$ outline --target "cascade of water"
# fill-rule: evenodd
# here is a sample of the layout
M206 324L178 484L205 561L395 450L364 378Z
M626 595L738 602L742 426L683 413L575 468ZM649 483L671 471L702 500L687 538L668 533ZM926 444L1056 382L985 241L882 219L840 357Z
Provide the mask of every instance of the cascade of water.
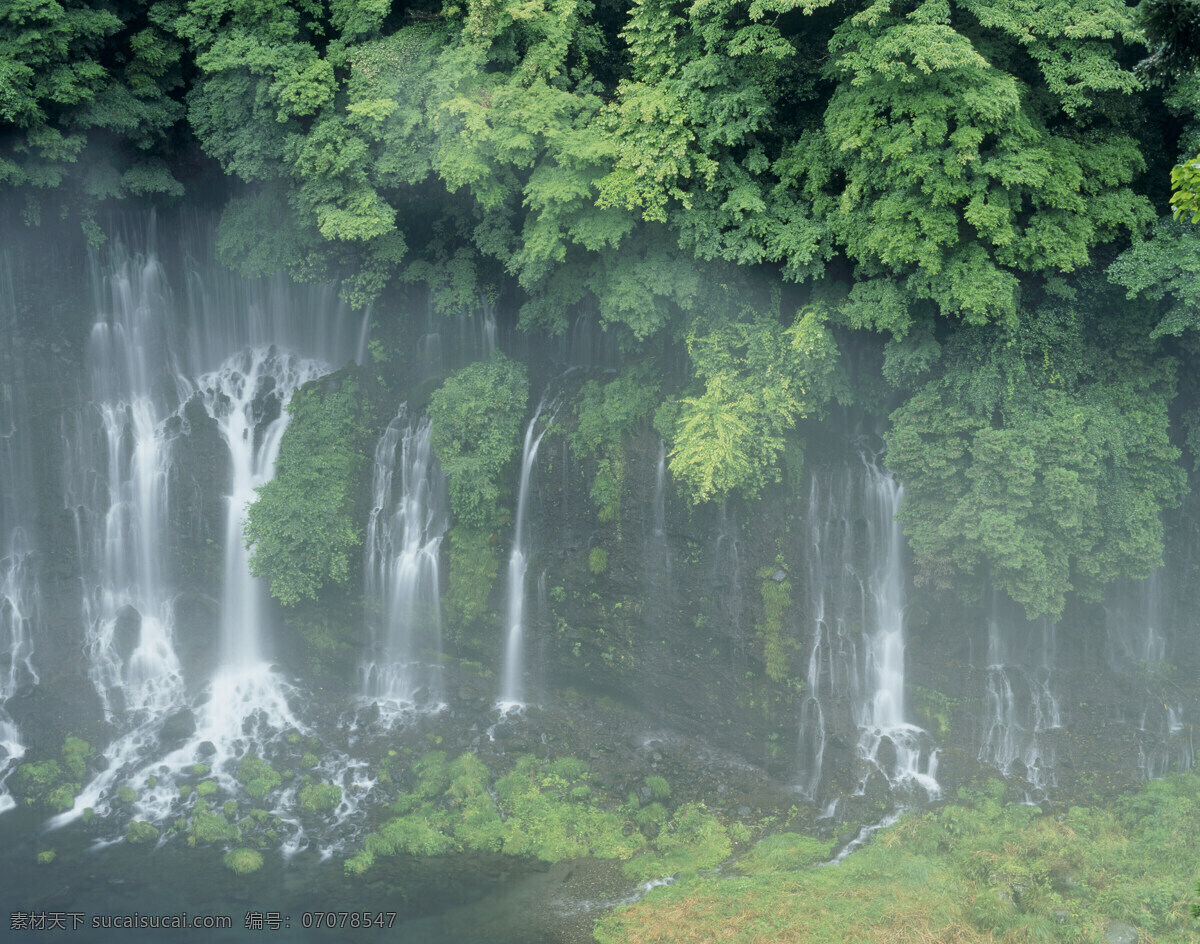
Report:
M486 302L483 305L481 332L481 339L482 359L490 359L498 348L498 329L493 305Z
M824 509L817 477L811 478L806 519L809 538L806 546L807 586L813 590L811 597L813 636L800 712L798 756L799 778L798 790L810 801L816 801L821 782L826 741L826 721L821 699L830 697L836 678L835 666L855 663L854 653L842 653L843 658L835 659L833 649L834 642L852 647L853 643L839 626L831 627L826 616L828 589L824 556L834 536L828 533L829 520L823 516ZM826 686L821 685L827 658L829 671Z
M289 688L273 669L265 643L267 589L264 584L249 573L249 552L242 537L247 506L255 500L256 489L272 479L279 446L287 421L286 403L297 388L329 370L320 362L268 347L243 350L230 357L216 370L199 377L195 390L230 451L233 486L227 500L219 637L220 661L198 727L205 730L204 739L222 748L241 744L245 720L256 716L269 731L299 726L286 702Z
M656 466L655 485L652 505L653 537L661 540L665 539L665 496L666 464L665 443L660 438Z
M812 800L819 795L830 728L840 705L850 705L851 720L858 730L856 751L865 772L858 789L863 792L872 773L880 773L897 793L920 791L930 797L938 796L937 753L927 732L906 720L904 649L905 579L902 529L895 518L904 494L899 484L872 455L864 454L861 461L826 479L815 475L810 483L807 540L802 551L807 568L812 636L804 697L800 708L799 791Z
M645 604L643 609L646 625L653 639L660 638L661 629L666 623L674 609L672 585L672 565L669 545L665 528L666 460L665 445L660 439L655 470L655 482L651 500L650 532L645 539Z
M1164 624L1164 600L1165 568L1160 567L1144 580L1133 582L1120 582L1111 592L1105 609L1108 646L1107 653L1110 666L1119 671L1134 666L1140 666L1150 672L1159 671L1168 656L1168 642Z
M162 554L171 445L162 423L178 404L186 386L169 351L167 331L171 300L164 270L155 253L131 254L120 241L111 246L108 265L91 259L93 299L100 317L91 330L86 358L91 398L88 407L63 424L65 503L75 521L77 551L82 565L84 642L89 675L106 718L124 731L105 751L109 768L85 787L74 808L53 821L58 826L99 801L115 778L154 749L162 720L186 704L185 678L174 645L174 592L165 578Z
M161 704L144 713L147 720L108 747L109 768L84 788L71 810L51 820L51 827L64 825L88 807L107 810L106 796L119 777L144 782L152 772L158 785L140 792L137 813L152 822L169 816L176 797L174 775L191 768L202 756L215 778L227 791L236 789L232 763L248 751L259 750L271 735L287 729L304 729L287 702L292 690L270 664L265 637L266 588L249 572L248 551L242 538L246 506L255 499L255 489L270 480L287 418L286 403L298 387L328 370L325 364L271 348L242 350L227 359L218 369L203 375L185 391L196 398L214 420L229 451L233 483L227 500L217 668L207 687L207 699L194 709L195 731L183 745L156 760L157 728L179 703Z
M264 588L251 577L242 533L246 505L255 499L255 489L271 479L292 391L328 370L325 362L277 349L275 339L339 359L353 352L361 334L326 288L296 290L280 280L240 280L220 268L198 263L185 247L186 291L177 311L164 267L154 253L152 232L145 253L134 256L115 240L104 263L93 258L93 283L101 318L92 332L87 361L91 377L91 405L63 425L66 504L75 516L80 557L84 564L85 629L91 676L108 717L124 731L105 751L108 768L85 786L73 809L51 821L53 827L75 819L86 806L106 810L115 783L128 779L144 782L152 772L158 786L140 793L136 813L151 821L169 816L178 796L173 776L203 758L223 785L235 789L231 762L282 729L300 727L288 703L290 688L270 666ZM185 409L207 412L228 451L231 485L226 501L216 670L203 690L201 705L191 703L174 646L173 598L164 535L173 438L188 430ZM160 737L168 720L181 717L195 732L174 750ZM182 317L186 331L169 334Z
M270 347L246 349L231 356L216 370L199 377L195 388L207 413L217 422L218 429L230 452L233 487L227 501L223 589L220 629L221 663L224 669L256 670L264 661L263 634L266 588L249 573L249 553L242 537L246 507L256 499L256 489L272 479L279 445L287 420L286 405L295 389L328 371L327 365Z
M1190 770L1195 764L1195 748L1191 724L1185 724L1183 706L1179 704L1164 704L1157 707L1160 715L1156 730L1151 731L1147 725L1149 710L1144 713L1139 735L1153 734L1153 742L1148 745L1139 737L1137 770L1143 779L1161 779L1170 773Z
M0 562L0 813L10 809L16 804L5 788L5 783L25 750L19 729L5 709L6 703L25 685L38 683L39 679L32 662L33 646L33 630L41 603L38 585L32 566L33 555L22 528L16 526L10 534Z
M440 544L448 528L446 481L429 444L431 424L427 417L411 423L403 406L375 446L373 478L373 505L367 526L364 570L373 656L363 665L363 688L366 699L395 707L440 704L442 691L439 665L418 659L422 648L436 655L441 652L441 630L438 559ZM399 489L394 488L397 466L399 470Z
M1027 803L1039 799L1055 784L1055 750L1049 733L1062 727L1060 705L1051 683L1055 659L1055 625L1047 620L1028 623L1005 609L996 596L993 601L988 630L987 705L986 722L978 757L981 762L994 766L1006 777L1020 776L1028 784Z
M0 319L7 340L0 352L0 542L0 634L0 813L16 805L4 785L25 751L21 733L4 706L23 686L37 684L39 680L32 661L34 632L39 616L41 601L34 551L27 527L32 520L36 499L30 444L24 439L29 417L24 402L25 383L21 364L23 353L16 328L11 275L5 258L0 258L0 283L2 287Z
M1170 573L1168 567L1160 567L1144 580L1119 582L1110 592L1105 609L1109 664L1115 671L1128 673L1132 668L1142 680L1155 680L1145 691L1145 701L1137 727L1138 753L1137 770L1144 779L1156 779L1170 772L1190 769L1195 761L1191 726L1185 722L1184 707L1166 678L1166 670L1173 656L1174 636L1170 629L1179 620L1168 605Z
M133 256L116 246L106 277L93 279L94 300L101 315L91 331L86 361L91 383L92 405L69 432L66 504L74 513L84 570L84 625L90 677L108 720L140 723L180 705L184 692L182 671L174 647L173 594L164 582L161 561L171 443L159 428L179 390L167 350L164 313L169 307L169 295L162 266L154 255Z
M922 729L905 720L904 612L906 603L902 529L897 519L904 492L898 481L872 458L865 457L865 502L871 562L868 590L870 611L866 616L874 629L865 637L866 667L863 691L870 694L856 705L856 719L860 730L859 755L884 774L895 787L919 786L932 798L941 793L936 780L937 752L928 750L928 737ZM891 743L895 761L886 764L879 751L886 741Z
M526 594L525 579L529 554L525 530L526 515L531 478L535 466L538 448L553 418L537 433L536 428L547 402L543 398L528 425L524 439L516 521L507 577L507 632L502 672L502 687L499 700L500 710L505 711L522 706L523 686L523 648L525 601Z
M741 641L742 594L741 589L741 549L736 516L728 510L726 501L721 503L717 523L717 534L713 556L712 586L716 591L717 604L720 608L720 618L730 629L731 636L735 639Z

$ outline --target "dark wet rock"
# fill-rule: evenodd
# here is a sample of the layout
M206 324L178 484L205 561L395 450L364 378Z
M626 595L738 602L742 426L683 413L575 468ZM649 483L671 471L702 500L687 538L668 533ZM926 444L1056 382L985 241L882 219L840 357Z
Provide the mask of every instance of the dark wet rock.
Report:
M876 754L876 759L879 765L885 770L891 771L895 769L897 761L897 752L896 745L890 737L884 736L880 742Z
M160 738L164 746L180 742L190 737L195 733L196 727L195 717L189 709L182 709L167 717L162 726L160 733Z

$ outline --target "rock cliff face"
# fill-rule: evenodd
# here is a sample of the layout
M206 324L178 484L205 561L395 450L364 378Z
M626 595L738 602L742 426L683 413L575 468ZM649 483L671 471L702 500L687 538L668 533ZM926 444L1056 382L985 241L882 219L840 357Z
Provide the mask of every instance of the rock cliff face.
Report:
M1032 800L1069 788L1078 777L1120 785L1192 765L1200 652L1195 507L1184 507L1172 522L1167 564L1148 581L1114 587L1104 605L1074 605L1058 625L1029 622L986 592L967 599L914 586L895 512L903 499L870 418L837 416L809 430L809 460L754 501L688 506L672 485L666 449L647 423L624 441L623 475L616 514L601 522L590 494L595 467L576 458L568 445L571 389L602 370L584 368L572 378L565 405L545 434L529 481L522 673L527 701L563 706L603 695L636 709L628 735L671 730L738 756L823 808L836 797L859 793L874 803L926 798L991 768L1003 772ZM57 284L36 266L14 282L4 329L20 341L23 370L3 379L22 388L20 430L26 482L5 481L8 510L23 503L41 605L32 629L38 683L26 678L3 706L31 748L57 744L71 730L103 745L119 726L102 712L84 630L84 600L101 590L85 547L102 523L105 453L86 376L90 324L86 286ZM156 434L168 454L162 539L155 545L173 608L175 646L189 692L199 692L215 668L230 452L199 400L171 401ZM290 672L315 718L334 719L354 705L365 644L361 564L357 562L348 589L294 611L269 608L279 631L275 656ZM505 578L512 525L486 537L497 568L482 614L459 626L447 617L441 685L450 708L476 724L498 694L511 589ZM369 365L374 415L390 419L404 400L417 416L435 378L495 340L491 329L452 350L414 329L408 362ZM131 610L117 613L114 646L128 658L141 616ZM552 361L576 356L565 343L560 351L522 351L536 382ZM355 513L365 530L372 482L365 472ZM613 353L575 338L584 359L607 364ZM443 593L457 574L444 544L439 570ZM515 500L520 470L514 462L509 487ZM132 450L128 437L112 448Z
M904 559L887 563L864 481L874 441L828 423L820 456L796 483L784 482L756 502L688 508L661 479L659 441L649 433L630 443L627 481L618 524L598 525L587 495L588 473L562 448L548 450L537 483L535 554L529 571L538 575L531 628L539 658L532 668L548 697L565 686L605 691L640 707L644 713L744 756L816 799L859 790L877 779L897 781L898 732L884 730L877 744L864 731L881 723L869 708L880 696L880 653L871 641L890 606L903 631L901 720L924 731L918 751L936 751L936 779L948 790L985 768L999 769L1034 800L1083 776L1119 784L1191 766L1197 656L1189 509L1175 523L1166 565L1149 580L1114 587L1104 605L1075 605L1058 625L1027 622L1017 610L996 599L964 599L911 586ZM901 580L900 596L886 599L883 583ZM589 566L599 548L605 567ZM926 772L929 756L915 762Z

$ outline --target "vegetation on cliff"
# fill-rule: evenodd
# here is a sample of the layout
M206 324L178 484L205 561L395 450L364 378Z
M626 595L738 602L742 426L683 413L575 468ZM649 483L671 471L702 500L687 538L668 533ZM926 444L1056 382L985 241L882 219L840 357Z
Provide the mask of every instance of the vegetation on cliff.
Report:
M316 598L322 587L347 584L353 562L360 557L363 535L354 517L356 492L370 453L373 430L369 405L362 393L354 368L343 373L309 384L294 393L288 404L289 424L281 441L275 476L258 490L258 499L248 507L245 529L252 573L269 581L271 593L287 606Z
M1197 356L1200 318L1192 284L1200 236L1184 219L1193 211L1200 89L1186 3L1151 0L1139 14L1122 0L770 0L675 3L303 0L152 2L10 4L0 45L0 181L30 224L49 214L79 217L92 240L102 238L96 211L125 196L165 199L193 188L227 196L218 240L225 260L249 272L287 271L301 280L340 276L344 297L357 307L380 300L375 322L407 318L392 292L405 285L425 285L434 317L491 307L509 324L552 338L586 315L612 334L638 391L607 389L605 408L631 407L609 430L588 423L601 389L584 392L574 449L593 466L593 500L605 521L618 515L623 436L653 398L676 482L693 502L757 495L802 460L807 420L838 402L893 416L892 457L912 499L905 514L923 579L969 587L988 575L1034 615L1058 615L1072 592L1091 599L1108 580L1147 574L1162 558L1160 514L1180 498L1180 449L1200 449L1198 389L1175 381L1177 365ZM502 518L497 473L507 462L529 390L504 360L451 377L431 405L458 526L489 533ZM357 540L342 518L344 496L306 495L324 517L289 538L266 508L295 500L270 492L250 526L259 569L286 603L343 581ZM682 370L661 370L670 351L687 356ZM322 547L301 552L309 533Z

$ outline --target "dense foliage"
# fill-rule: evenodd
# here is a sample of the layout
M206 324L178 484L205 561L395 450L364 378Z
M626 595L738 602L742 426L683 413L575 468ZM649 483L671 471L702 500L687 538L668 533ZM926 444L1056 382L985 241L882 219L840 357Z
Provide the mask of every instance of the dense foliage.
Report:
M448 480L450 504L456 519L473 529L484 530L497 525L501 514L502 474L518 451L521 426L528 395L528 380L524 366L501 356L473 364L450 376L430 400L431 441Z
M624 438L654 411L660 386L650 373L639 365L603 386L593 380L584 384L578 395L576 405L577 426L569 440L574 455L595 461L596 467L590 491L600 521L609 522L617 519L624 482L626 460L624 448Z
M951 345L942 375L924 385L894 414L887 461L910 485L902 513L919 568L918 579L948 585L951 577L986 569L994 585L1025 606L1028 616L1061 614L1069 589L1096 600L1103 585L1121 575L1144 576L1161 561L1162 531L1160 509L1174 505L1186 484L1168 433L1168 406L1174 394L1175 360L1155 356L1145 322L1111 326L1099 333L1070 305L1037 309L1016 329L996 333L962 332Z
M673 478L692 502L760 494L803 460L804 422L835 400L894 415L890 463L906 482L908 530L925 579L989 578L1035 614L1057 614L1072 590L1091 596L1110 578L1146 574L1161 558L1161 514L1182 492L1178 447L1200 448L1197 391L1178 366L1196 355L1200 306L1195 291L1200 89L1191 0L1024 0L637 0L183 0L179 2L10 0L0 3L0 182L31 224L47 210L79 217L91 239L102 238L95 211L118 197L221 193L220 250L230 265L310 279L339 275L346 299L360 307L407 283L426 286L434 317L490 307L526 330L555 336L584 315L614 334L625 355L625 373L581 392L575 453L590 463L598 513L617 517L625 436L650 416L669 446ZM488 532L502 520L498 473L510 461L528 392L513 366L498 360L449 381L431 404L458 524ZM341 577L356 538L329 522L328 548L277 586L280 597L294 601ZM659 370L668 350L687 350L686 376ZM270 543L258 539L257 567L273 570ZM401 318L410 307L383 304L375 319Z
M253 575L269 580L271 593L285 605L294 605L306 599L314 600L324 585L345 585L361 550L363 536L355 521L355 498L367 461L372 430L369 409L352 368L346 372L308 385L295 392L288 404L289 426L281 444L274 478L257 490L258 499L248 507L244 536L251 551L250 565Z

